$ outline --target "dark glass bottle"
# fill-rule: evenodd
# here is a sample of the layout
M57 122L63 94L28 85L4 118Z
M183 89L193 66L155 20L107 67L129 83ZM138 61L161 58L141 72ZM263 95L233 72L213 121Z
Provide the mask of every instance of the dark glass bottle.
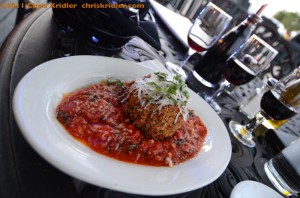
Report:
M216 44L209 49L207 51L205 54L194 68L193 75L196 79L203 78L201 79L209 82L203 84L209 87L218 84L223 78L225 65L226 61L230 56L234 52L248 39L255 28L257 23L261 21L259 15L266 5L265 5L255 14L251 14L242 22L237 26L231 29L216 42ZM206 85L210 83L212 85Z

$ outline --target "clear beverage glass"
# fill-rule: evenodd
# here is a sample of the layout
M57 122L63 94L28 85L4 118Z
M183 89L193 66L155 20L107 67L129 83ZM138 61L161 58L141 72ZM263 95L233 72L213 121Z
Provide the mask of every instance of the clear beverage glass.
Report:
M230 56L225 65L224 75L224 79L221 83L219 89L211 96L206 95L204 98L217 113L221 113L221 107L214 100L230 86L237 86L245 84L249 82L257 76L261 72L267 68L278 53L276 50L264 41L254 34L234 53Z
M286 196L297 195L300 191L300 138L299 138L293 142L278 154L267 162L264 166L265 172L269 179L279 192Z
M170 72L181 75L185 80L187 77L185 71L184 72L183 67L192 55L197 52L201 52L205 51L217 41L228 27L232 19L233 18L220 8L213 3L209 2L206 6L200 13L195 20L193 24L188 33L187 37L189 49L186 55L180 65L176 65L170 62L167 62L166 65L167 68Z
M260 111L254 118L250 120L248 124L242 125L235 121L229 121L229 127L230 131L240 142L249 147L254 147L255 143L253 140L253 132L258 126L262 124L270 129L277 129L298 113L300 106L300 67L298 67L289 75L279 80L273 88L263 94L260 103Z

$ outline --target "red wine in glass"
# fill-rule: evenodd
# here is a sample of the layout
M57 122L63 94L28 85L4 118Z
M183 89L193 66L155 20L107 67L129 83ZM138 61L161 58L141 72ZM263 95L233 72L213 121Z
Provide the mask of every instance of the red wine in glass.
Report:
M261 103L260 102L261 109L264 114L265 115L273 120L285 120L290 118L296 115L297 114L296 110L292 106L285 104L285 102L280 99L280 95L273 91L274 90L269 90L262 96Z
M193 54L197 52L201 52L205 51L217 41L222 35L230 24L232 17L220 8L211 2L209 2L196 18L192 26L189 30L187 38L188 43L189 47L188 51L182 62L178 65L166 62L166 66L169 71L175 74L179 75L184 79L188 78L186 72L183 68L189 59Z
M207 44L206 44L198 37L192 34L189 34L188 37L188 44L190 47L191 48L195 51L198 52L202 52L207 50L208 46Z
M234 57L232 57L226 62L224 76L226 80L230 83L234 85L240 85L245 84L249 82L256 77L256 73L253 71L242 62L236 58Z

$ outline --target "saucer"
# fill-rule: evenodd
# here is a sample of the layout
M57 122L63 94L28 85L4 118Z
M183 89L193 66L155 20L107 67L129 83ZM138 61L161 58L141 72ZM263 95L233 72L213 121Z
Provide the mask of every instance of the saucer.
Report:
M231 193L230 198L254 198L252 197L259 198L264 198L268 197L277 198L284 198L281 195L271 188L261 183L254 181L249 181L243 181L237 184L233 189Z

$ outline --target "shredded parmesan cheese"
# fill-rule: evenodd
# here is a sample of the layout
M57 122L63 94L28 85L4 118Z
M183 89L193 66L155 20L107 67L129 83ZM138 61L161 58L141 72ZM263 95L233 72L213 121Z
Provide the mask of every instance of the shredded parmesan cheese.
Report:
M143 108L147 108L147 105L153 104L157 104L158 106L157 110L161 110L164 106L171 105L178 105L179 111L175 119L174 123L176 123L180 115L182 115L184 120L187 120L188 110L186 106L189 99L189 95L186 89L187 87L185 83L179 75L173 76L175 75L170 75L163 73L157 72L152 74L148 77L144 77L136 80L129 91L132 92L136 92L140 103Z

